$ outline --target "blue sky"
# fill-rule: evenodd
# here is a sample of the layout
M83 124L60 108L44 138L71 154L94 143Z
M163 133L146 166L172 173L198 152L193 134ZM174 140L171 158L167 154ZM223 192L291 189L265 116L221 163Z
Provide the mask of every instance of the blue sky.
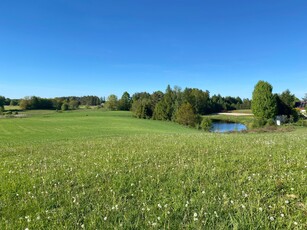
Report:
M307 90L307 0L148 0L54 0L50 1L38 0L0 0L0 95L11 98L20 98L33 95L44 97L93 95L104 96L114 93L120 96L125 90L131 94L142 91L152 92L156 90L164 91L167 85L184 87L194 87L210 91L211 95L219 93L224 96L238 96L250 99L254 86L259 79L272 83L274 92L279 93L288 89L298 97L303 97Z

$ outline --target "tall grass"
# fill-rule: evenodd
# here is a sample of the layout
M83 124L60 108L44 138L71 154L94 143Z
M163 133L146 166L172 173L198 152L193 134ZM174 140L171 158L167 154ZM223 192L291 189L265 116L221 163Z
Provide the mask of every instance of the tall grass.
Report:
M0 167L0 229L176 229L273 229L306 229L307 199L306 173L307 169L306 145L307 141L306 129L302 128L297 131L285 133L220 134L204 133L189 129L170 123L134 119L127 113L95 113L87 115L83 112L68 113L22 119L1 120L0 127L8 132L1 132ZM63 127L63 133L56 129ZM20 135L16 138L19 129Z

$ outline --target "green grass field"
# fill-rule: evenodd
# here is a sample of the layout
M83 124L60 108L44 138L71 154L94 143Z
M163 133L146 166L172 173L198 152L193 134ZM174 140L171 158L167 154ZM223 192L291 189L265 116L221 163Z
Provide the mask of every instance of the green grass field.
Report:
M307 209L307 128L297 127L293 132L275 133L241 133L227 134L207 133L183 127L173 123L131 118L130 112L108 112L92 109L60 113L52 111L31 111L26 118L0 119L0 229L198 229L306 229Z

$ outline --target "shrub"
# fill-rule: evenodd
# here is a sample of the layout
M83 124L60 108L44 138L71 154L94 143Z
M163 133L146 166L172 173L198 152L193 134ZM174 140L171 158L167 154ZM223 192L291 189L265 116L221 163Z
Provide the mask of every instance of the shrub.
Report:
M61 110L64 111L68 110L69 107L67 103L63 103L61 107Z
M299 113L294 109L292 109L291 114L289 118L289 122L292 123L297 122L299 118Z
M189 103L185 103L181 105L176 113L176 122L180 124L192 127L196 127L195 126L197 123L197 117L193 110L193 108L191 104Z
M276 125L276 123L274 119L268 119L266 122L266 126L272 126Z
M202 120L201 124L200 126L202 130L206 131L210 131L210 130L212 126L212 120L210 118L206 117L205 116Z
M262 118L257 118L253 121L252 126L252 128L260 128L266 125L267 121L266 119Z

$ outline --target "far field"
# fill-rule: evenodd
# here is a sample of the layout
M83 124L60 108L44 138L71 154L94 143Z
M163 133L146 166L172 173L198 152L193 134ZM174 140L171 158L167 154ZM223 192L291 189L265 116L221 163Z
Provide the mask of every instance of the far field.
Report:
M93 109L59 113L52 111L34 111L26 118L0 119L0 229L170 229L307 229L307 127L297 127L291 132L253 133L237 133L227 134L207 133L188 128L169 122L134 119L129 112L107 112Z

